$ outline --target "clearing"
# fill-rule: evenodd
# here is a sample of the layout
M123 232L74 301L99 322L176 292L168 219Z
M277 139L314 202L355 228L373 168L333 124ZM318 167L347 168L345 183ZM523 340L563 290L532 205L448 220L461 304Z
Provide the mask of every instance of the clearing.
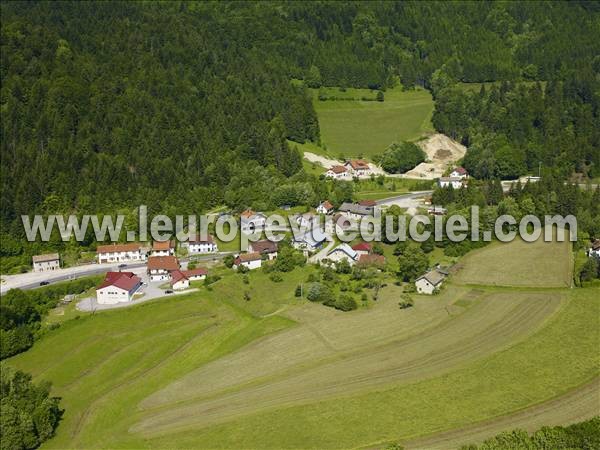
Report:
M453 168L459 160L463 158L466 152L466 147L443 134L434 134L426 139L418 142L418 144L427 155L427 161L419 164L414 168L405 173L404 176L410 178L419 178L432 180L440 177L449 169Z

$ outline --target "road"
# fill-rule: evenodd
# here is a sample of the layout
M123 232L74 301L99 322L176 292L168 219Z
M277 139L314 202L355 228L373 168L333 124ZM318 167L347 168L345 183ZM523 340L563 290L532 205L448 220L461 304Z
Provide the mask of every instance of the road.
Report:
M377 206L392 206L394 205L407 210L407 214L416 215L418 207L423 206L422 199L430 195L434 192L431 189L426 191L418 191L387 198L377 201Z

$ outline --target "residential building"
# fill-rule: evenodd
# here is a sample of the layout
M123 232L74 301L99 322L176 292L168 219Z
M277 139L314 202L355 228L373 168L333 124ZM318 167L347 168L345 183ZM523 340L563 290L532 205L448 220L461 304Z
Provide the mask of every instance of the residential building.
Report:
M588 256L592 257L593 256L600 258L600 239L596 239L592 244L589 250L588 251Z
M214 253L218 253L218 247L212 235L207 235L206 239L202 239L199 234L194 237L192 239L191 237L188 243L188 250L190 254Z
M98 304L114 304L131 301L134 294L140 287L143 281L132 272L107 272L104 280L102 284L96 288L96 295Z
M415 286L418 293L425 294L433 294L435 290L440 288L446 276L446 274L439 270L434 269L421 276L415 280Z
M32 257L33 269L34 272L46 272L55 270L60 269L60 257L58 253L53 253L49 254L35 255Z
M346 167L339 165L335 165L329 168L325 174L326 177L332 178L338 180L352 180L352 175Z
M450 173L450 177L455 178L459 178L464 179L468 178L468 173L466 169L462 167L457 167Z
M197 281L204 280L208 274L208 270L205 268L197 268L193 269L189 269L181 272L191 281Z
M278 244L267 239L254 242L250 242L248 245L248 253L257 253L261 255L266 255L268 260L272 260L276 258L278 253Z
M334 210L334 206L328 201L323 201L316 209L317 213L322 214L328 215L333 214Z
M443 215L447 214L447 209L440 206L435 206L435 205L428 208L428 214L431 215Z
M190 280L185 274L185 273L179 270L173 270L171 274L170 284L173 290L181 290L189 288L190 284Z
M344 243L332 249L328 254L326 258L333 262L337 262L345 259L352 264L358 259L358 255L348 244Z
M256 253L247 253L238 255L234 261L234 269L236 269L240 266L245 266L247 269L252 270L262 267L262 254L254 252Z
M342 235L347 232L359 229L354 219L352 219L344 214L338 213L333 216L332 220L326 220L325 225L325 231L327 234L334 235L332 234Z
M345 162L344 167L350 172L351 176L362 177L366 176L370 176L372 172L370 167L367 161L359 159L351 160Z
M352 248L359 256L363 255L367 255L371 253L372 248L371 244L370 244L366 242L362 242L355 244Z
M343 214L352 219L359 220L364 217L373 215L374 211L374 206L363 206L359 204L355 203L344 203L339 207L339 212Z
M294 237L292 241L292 246L299 250L303 250L313 252L319 249L327 239L327 235L322 232L320 228L316 228L316 229L308 231L300 236L298 237Z
M124 244L99 245L96 250L99 263L109 263L142 261L146 260L147 253L143 251L143 247L138 243L127 243Z
M248 209L241 213L240 217L241 223L241 230L245 233L250 234L256 231L263 230L265 226L267 217L263 213L255 212L250 209Z
M154 241L151 252L151 256L171 256L175 254L175 240L165 241Z
M170 273L180 269L179 262L175 256L152 256L148 258L147 268L147 272L150 277L150 281L162 281L169 280L171 277Z
M439 187L443 187L442 188L450 186L455 189L458 189L462 187L463 183L463 179L458 177L442 177L438 179L438 183Z
M307 212L308 213L294 215L289 218L296 222L300 228L305 228L305 229L313 227L313 223L316 223L319 217L313 213Z

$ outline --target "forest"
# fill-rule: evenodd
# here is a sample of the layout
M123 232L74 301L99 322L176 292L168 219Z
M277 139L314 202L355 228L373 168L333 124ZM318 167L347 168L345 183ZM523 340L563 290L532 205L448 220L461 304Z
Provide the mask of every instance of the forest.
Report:
M63 213L134 214L136 205L148 204L150 214L200 213L222 205L237 211L249 206L265 210L284 203L313 205L336 190L342 197L347 188L334 187L303 171L301 155L289 142L320 141L317 117L305 86L365 87L382 90L400 85L407 90L419 85L432 91L436 104L433 120L436 129L464 142L469 148L464 164L478 178L507 178L540 170L566 180L575 174L583 180L600 176L599 129L600 5L587 2L322 2L215 2L5 2L1 4L1 66L0 223L2 230L0 256L28 264L30 255L45 250L65 250L59 239L47 244L25 242L20 215ZM462 87L472 83L490 83L477 92ZM83 246L95 247L90 239Z

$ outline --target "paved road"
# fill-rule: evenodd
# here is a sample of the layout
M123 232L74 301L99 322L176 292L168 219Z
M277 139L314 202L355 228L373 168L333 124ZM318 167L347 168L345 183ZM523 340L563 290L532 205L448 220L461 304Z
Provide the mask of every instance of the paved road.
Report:
M380 200L376 202L378 206L390 206L395 205L406 210L408 214L413 215L417 214L417 208L423 205L422 201L424 197L430 196L433 192L432 190L423 191L413 192Z

